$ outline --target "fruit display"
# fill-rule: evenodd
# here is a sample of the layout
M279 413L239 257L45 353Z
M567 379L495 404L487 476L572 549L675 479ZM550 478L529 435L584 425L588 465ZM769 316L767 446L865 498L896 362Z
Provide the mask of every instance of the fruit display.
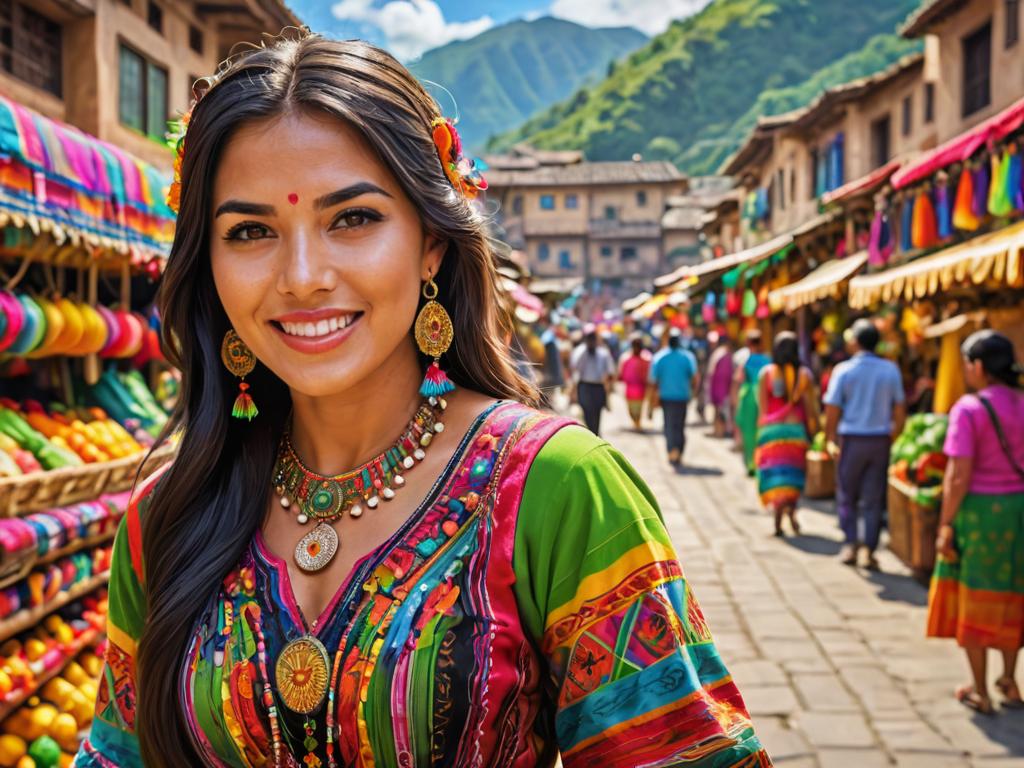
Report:
M941 492L947 460L943 447L948 427L948 417L941 414L916 414L908 417L903 433L893 442L890 464L890 476L907 485L915 487L918 500L922 503L934 502Z

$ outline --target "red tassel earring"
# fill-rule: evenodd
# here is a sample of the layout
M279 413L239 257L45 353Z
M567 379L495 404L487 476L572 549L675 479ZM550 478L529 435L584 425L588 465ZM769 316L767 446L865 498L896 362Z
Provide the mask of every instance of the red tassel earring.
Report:
M455 386L440 367L440 356L449 349L454 335L452 322L446 310L435 300L438 294L438 286L429 276L423 287L423 296L427 301L420 311L415 321L414 334L420 352L434 359L427 370L419 392L423 397L437 398L454 390Z
M258 410L248 392L249 386L244 380L245 376L252 372L256 364L256 359L253 353L233 329L227 332L222 343L221 352L222 361L226 368L234 375L242 379L239 385L239 393L233 405L232 412L233 417L250 421L258 414Z

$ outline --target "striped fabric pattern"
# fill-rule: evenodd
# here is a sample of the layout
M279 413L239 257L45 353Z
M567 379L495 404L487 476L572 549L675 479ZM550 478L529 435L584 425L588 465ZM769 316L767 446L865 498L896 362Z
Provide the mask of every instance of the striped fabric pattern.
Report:
M756 457L758 490L762 503L767 507L791 506L797 503L805 487L806 471L806 455L808 444L805 426L801 423L783 423L764 424L759 428Z

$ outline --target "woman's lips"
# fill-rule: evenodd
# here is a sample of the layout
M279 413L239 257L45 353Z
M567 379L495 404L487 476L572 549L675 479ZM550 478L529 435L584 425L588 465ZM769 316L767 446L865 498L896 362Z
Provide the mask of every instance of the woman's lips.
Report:
M296 351L308 354L320 354L340 346L354 331L363 317L363 313L357 313L351 322L345 327L317 336L300 336L286 333L279 322L270 322L271 326L285 344Z

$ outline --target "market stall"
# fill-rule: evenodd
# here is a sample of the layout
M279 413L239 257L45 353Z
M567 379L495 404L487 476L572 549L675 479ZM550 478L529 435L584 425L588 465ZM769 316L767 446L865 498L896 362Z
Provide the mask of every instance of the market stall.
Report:
M174 217L163 201L169 175L69 126L46 118L0 96L0 765L33 765L42 768L67 764L91 721L105 641L106 590L114 535L128 503L128 492L139 470L146 474L172 456L173 447L154 448L166 424L178 382L162 358L152 297L173 236Z

